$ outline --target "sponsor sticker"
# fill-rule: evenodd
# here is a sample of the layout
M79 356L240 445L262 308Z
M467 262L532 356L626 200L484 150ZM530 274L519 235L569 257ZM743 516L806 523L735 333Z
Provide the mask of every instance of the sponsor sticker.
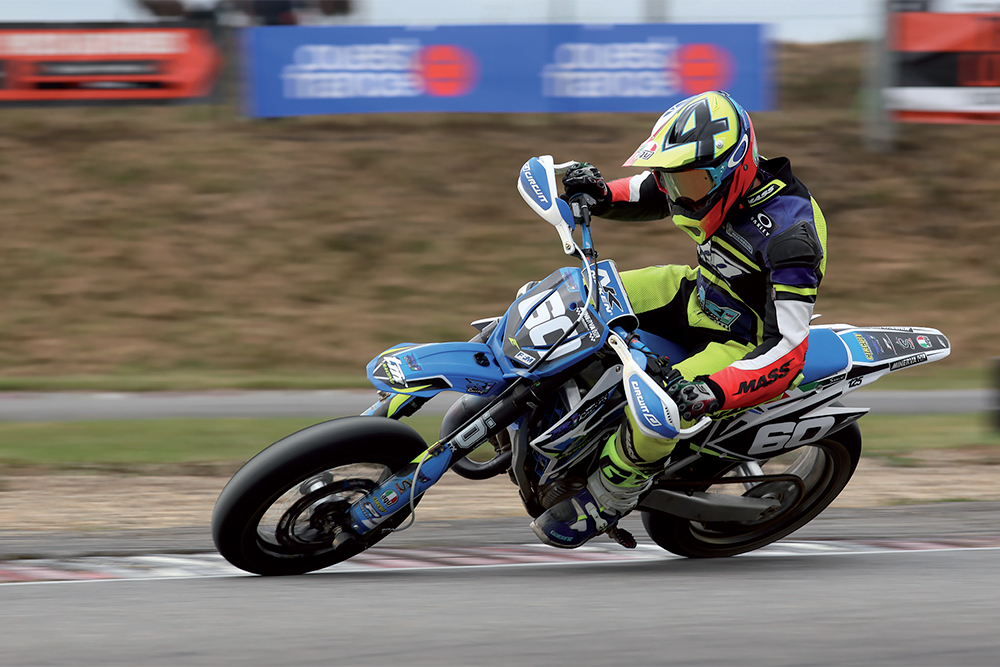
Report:
M391 356L383 357L383 367L390 382L390 384L399 385L403 387L407 386L405 375L402 369L402 363L397 357Z
M535 362L535 358L531 355L527 353L522 350L517 352L517 353L514 357L515 360L527 366L531 366Z
M927 337L921 335L916 338L918 344L923 348L931 348L932 346L931 340Z
M739 317L740 313L733 309L719 305L707 299L705 287L698 287L698 299L703 311L715 322L728 330Z
M874 359L874 356L867 342L864 337L860 334L855 333L856 340L857 340L866 358L870 361Z
M657 144L655 140L650 140L637 151L636 159L643 160L651 159L655 154L658 148Z
M773 221L765 214L762 212L753 216L751 220L754 225L761 234L766 237L769 237L773 227Z
M601 336L600 332L594 322L588 311L584 311L583 316L583 320L588 328L588 337L591 342L597 342Z
M890 366L890 371L893 371L915 365L927 361L927 356L924 352L908 357L892 362Z
M841 374L828 378L819 381L815 383L817 389L823 389L840 382L846 379L846 373L841 373Z
M389 489L381 494L380 499L383 505L390 507L396 503L399 499L399 495L393 490Z
M481 381L469 378L466 378L467 385L466 389L466 393L478 395L484 395L489 392L496 383Z

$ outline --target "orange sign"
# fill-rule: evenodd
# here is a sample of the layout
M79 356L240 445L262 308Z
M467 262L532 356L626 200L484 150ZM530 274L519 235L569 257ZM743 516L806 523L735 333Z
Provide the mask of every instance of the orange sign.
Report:
M69 28L44 26L0 28L0 103L49 103L145 101L161 101L203 98L212 93L218 80L222 62L221 52L211 31L205 28L151 25L81 26Z
M890 26L890 55L894 62L892 85L883 91L886 105L898 120L952 123L1000 123L1000 13L968 13L899 12L892 14Z

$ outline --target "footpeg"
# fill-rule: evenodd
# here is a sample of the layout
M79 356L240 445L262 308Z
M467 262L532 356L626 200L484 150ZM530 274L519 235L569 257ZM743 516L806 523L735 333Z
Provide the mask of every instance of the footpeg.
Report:
M616 526L613 526L607 529L606 535L626 549L635 549L637 546L637 542L632 533L627 530Z

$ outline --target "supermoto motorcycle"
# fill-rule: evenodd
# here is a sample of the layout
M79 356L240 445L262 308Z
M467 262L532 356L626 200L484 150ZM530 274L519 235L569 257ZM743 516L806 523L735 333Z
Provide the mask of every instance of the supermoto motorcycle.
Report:
M811 327L802 382L777 398L750 410L685 426L655 372L665 358L676 364L686 353L668 340L640 330L614 261L599 261L591 239L588 199L582 194L567 202L557 196L555 176L573 163L555 165L550 155L530 159L522 168L516 187L530 207L557 230L564 253L580 260L580 267L561 268L521 292L502 316L473 323L481 332L470 341L395 345L368 363L367 374L380 399L362 415L331 420L307 428L274 443L244 465L221 492L211 520L215 545L227 560L243 570L264 575L298 574L330 566L368 549L410 520L421 498L449 469L473 480L508 474L532 518L581 489L596 466L602 446L622 421L627 406L645 435L680 440L637 507L647 534L660 547L685 557L723 557L756 550L797 530L823 511L846 486L860 460L862 442L857 420L869 410L842 406L837 399L889 373L948 356L950 341L937 329L912 327L858 327L840 324ZM443 417L440 440L430 446L400 418L411 415L443 390L464 394ZM623 544L631 541L614 525L606 532Z

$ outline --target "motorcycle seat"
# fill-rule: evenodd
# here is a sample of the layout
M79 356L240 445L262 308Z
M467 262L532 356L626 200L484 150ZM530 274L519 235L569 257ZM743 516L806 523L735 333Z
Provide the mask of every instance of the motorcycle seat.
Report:
M840 337L831 329L820 327L815 327L810 330L808 346L803 371L804 378L802 384L818 380L835 374L847 368L850 360L847 349Z

